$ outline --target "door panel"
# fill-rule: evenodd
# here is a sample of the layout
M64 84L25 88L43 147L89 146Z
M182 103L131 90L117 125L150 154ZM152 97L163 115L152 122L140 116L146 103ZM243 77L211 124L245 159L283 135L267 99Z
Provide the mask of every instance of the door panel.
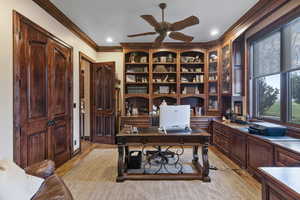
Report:
M49 115L48 108L48 88L49 80L47 76L49 70L47 57L48 49L47 47L48 43L47 37L41 33L27 25L22 23L21 27L23 30L23 37L22 46L20 54L23 61L21 65L20 74L21 79L20 82L20 98L21 102L20 111L20 118L21 140L24 144L19 148L23 156L22 157L20 163L21 167L25 167L36 162L42 161L48 157L49 153L46 147L49 140L49 133L47 123Z
M92 121L92 140L95 142L112 144L115 143L115 88L114 90L115 84L115 62L110 62L108 63L99 63L93 64L91 73L91 105L92 111L91 109Z
M29 148L28 157L28 165L32 165L33 164L44 160L47 159L47 150L46 145L47 147L46 140L47 142L46 135L47 137L47 133L46 131L44 132L39 132L28 136L28 150Z
M71 138L70 121L70 92L69 88L70 78L69 78L71 73L70 68L70 55L67 49L54 41L51 41L50 45L51 71L51 110L51 119L54 123L51 129L51 139L52 143L53 151L51 156L58 166L59 165L70 159L70 142Z
M47 99L47 65L46 63L47 59L46 54L47 50L46 43L41 43L41 42L33 40L29 42L29 51L31 63L30 63L27 76L28 84L27 90L28 98L28 112L29 110L28 117L29 119L43 117L47 117L47 101L44 100ZM39 57L34 57L37 56Z

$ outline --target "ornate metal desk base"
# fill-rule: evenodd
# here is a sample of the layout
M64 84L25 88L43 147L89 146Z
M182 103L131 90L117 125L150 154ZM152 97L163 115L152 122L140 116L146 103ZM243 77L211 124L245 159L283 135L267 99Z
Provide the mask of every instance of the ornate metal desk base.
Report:
M193 158L192 163L196 169L196 173L183 173L183 166L180 159L184 152L184 147L180 145L180 150L175 151L171 150L171 146L163 149L159 146L157 146L155 151L145 151L144 147L143 145L142 151L146 159L143 165L143 169L144 173L138 173L134 174L132 173L128 174L128 164L129 148L127 145L121 144L118 145L118 171L117 182L122 182L126 180L201 180L205 182L210 182L209 171L208 148L208 143L202 145L202 154L203 166L199 162L198 149L200 145L193 145ZM152 174L146 173L146 169L150 168L154 165L158 166L156 170ZM167 167L172 166L178 171L175 173L171 173ZM159 173L163 170L168 173ZM174 159L171 163L169 158Z

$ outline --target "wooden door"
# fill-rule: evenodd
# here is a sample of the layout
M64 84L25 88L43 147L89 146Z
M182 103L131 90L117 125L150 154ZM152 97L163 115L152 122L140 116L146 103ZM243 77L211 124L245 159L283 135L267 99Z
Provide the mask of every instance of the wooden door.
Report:
M71 91L72 87L71 58L71 49L59 44L57 41L53 40L39 27L33 24L27 19L18 16L20 20L18 26L18 32L15 31L14 49L14 59L15 63L14 74L14 160L22 167L26 167L35 163L48 159L54 160L58 166L70 158L71 138L71 109L72 103Z
M50 88L50 92L51 96L48 100L52 103L49 105L50 117L50 122L51 144L51 153L50 157L55 161L56 165L60 165L66 161L70 158L71 150L70 151L71 145L70 143L71 139L71 109L70 104L73 101L70 99L71 87L71 80L70 76L72 75L71 71L70 60L70 51L65 47L52 40L49 42L50 74L51 79Z
M91 125L92 141L101 143L114 144L115 142L115 62L108 62L106 63L96 63L92 65L91 76L91 117L92 115Z
M49 146L51 138L50 137L50 133L48 127L48 120L50 116L49 107L50 103L48 99L50 95L48 88L50 81L48 78L48 74L50 71L48 63L48 38L38 31L24 23L21 23L22 37L19 54L20 64L20 77L18 85L19 87L19 108L20 110L19 115L20 119L19 120L20 144L20 163L22 167L24 167L49 158L50 152ZM19 112L16 109L15 112Z

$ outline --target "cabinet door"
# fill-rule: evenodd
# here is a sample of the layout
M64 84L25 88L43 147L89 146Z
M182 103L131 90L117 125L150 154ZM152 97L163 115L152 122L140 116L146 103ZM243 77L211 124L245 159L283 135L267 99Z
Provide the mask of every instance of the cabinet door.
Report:
M300 155L298 154L293 153L282 148L276 146L275 149L275 156L274 161L276 166L281 167L300 167Z
M245 134L241 133L240 133L237 131L233 131L233 133L231 139L231 156L234 161L239 165L242 167L246 167L246 153L247 147L246 142L246 138Z
M225 134L229 134L228 132L224 133L224 134L219 131L216 129L214 129L213 138L213 143L223 152L228 156L230 155L230 141L229 137L225 136Z
M273 166L273 154L274 150L273 149L273 145L270 144L261 140L262 139L257 139L253 137L248 137L247 150L248 151L247 168L250 172L255 173L258 167L268 167Z

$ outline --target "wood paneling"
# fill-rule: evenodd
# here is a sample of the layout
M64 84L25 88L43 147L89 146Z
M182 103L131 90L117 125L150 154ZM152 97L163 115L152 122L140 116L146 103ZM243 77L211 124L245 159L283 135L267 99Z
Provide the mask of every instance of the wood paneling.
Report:
M256 174L254 175L258 175L257 172L258 167L264 167L273 166L273 158L274 152L273 147L274 146L269 143L263 141L253 137L248 137L247 144L247 168L250 172Z

